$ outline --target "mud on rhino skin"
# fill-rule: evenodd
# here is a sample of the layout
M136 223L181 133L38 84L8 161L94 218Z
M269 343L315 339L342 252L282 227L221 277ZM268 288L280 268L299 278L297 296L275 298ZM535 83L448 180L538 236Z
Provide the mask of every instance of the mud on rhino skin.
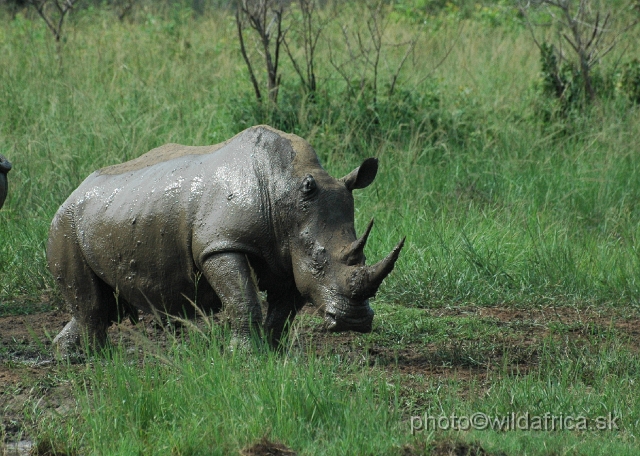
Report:
M7 174L12 168L11 163L0 153L0 207L1 209L5 201L8 191L8 185Z
M74 317L53 342L62 353L77 348L85 335L98 348L106 342L106 328L128 315L135 317L137 310L175 315L194 314L190 299L206 312L224 309L237 336L244 340L255 330L262 330L275 346L301 307L308 302L324 307L327 330L370 332L374 313L368 302L393 268L405 241L401 240L386 258L371 266L365 266L364 248L374 220L359 239L355 235L353 190L364 188L373 182L378 168L377 158L369 158L342 179L332 178L322 167L314 150L304 139L263 125L245 130L222 144L198 147L167 144L126 163L103 168L90 175L59 208L51 224L47 252L49 267ZM262 315L260 291L267 293L266 316Z

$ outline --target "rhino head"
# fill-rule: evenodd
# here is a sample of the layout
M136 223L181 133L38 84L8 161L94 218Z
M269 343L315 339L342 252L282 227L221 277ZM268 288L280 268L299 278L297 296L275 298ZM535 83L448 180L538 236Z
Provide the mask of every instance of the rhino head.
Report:
M392 270L404 244L403 238L388 256L373 266L365 265L364 247L373 225L373 218L362 236L357 238L354 226L354 205L353 190L365 188L372 183L377 173L378 159L368 158L357 168L341 179L333 178L321 168L300 177L295 192L297 200L295 232L290 246L296 286L304 298L325 309L325 323L328 330L334 332L351 330L359 332L371 332L374 313L369 304L369 298L373 297L384 279Z
M0 207L1 209L6 198L8 190L7 173L11 170L12 166L10 162L2 155L0 153Z

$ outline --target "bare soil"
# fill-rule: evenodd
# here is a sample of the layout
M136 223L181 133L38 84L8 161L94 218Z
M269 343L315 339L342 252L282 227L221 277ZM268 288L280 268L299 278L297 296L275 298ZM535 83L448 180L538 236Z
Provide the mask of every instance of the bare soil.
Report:
M346 333L338 335L323 333L313 316L315 309L306 310L307 322L298 328L300 343L313 343L318 351L339 354L350 360L400 373L404 381L403 388L411 389L416 377L472 379L481 384L493 368L510 364L517 372L523 373L536 367L539 343L546 337L558 335L558 327L563 338L579 339L587 337L595 331L615 331L634 351L640 348L640 316L613 309L578 309L565 307L555 308L521 309L506 306L502 307L462 307L442 309L424 309L429 316L475 316L493 321L497 326L518 327L504 340L485 344L469 341L452 341L442 344L410 344L398 349L367 343L358 334ZM76 407L71 383L68 379L68 367L55 360L51 351L51 341L70 319L70 315L62 311L50 311L36 314L0 317L0 455L27 454L33 449L29 444L36 422L48 413L66 414ZM111 340L127 340L141 330L154 339L161 338L162 332L149 315L141 315L141 323L135 327L128 321L109 329ZM244 450L246 454L295 454L279 443L270 443L266 440ZM431 454L486 454L482 448L458 448L456 443L448 442L432 449ZM405 454L414 454L413 449L407 448Z
M241 456L295 456L298 454L281 443L271 441L264 436L262 440L240 451Z

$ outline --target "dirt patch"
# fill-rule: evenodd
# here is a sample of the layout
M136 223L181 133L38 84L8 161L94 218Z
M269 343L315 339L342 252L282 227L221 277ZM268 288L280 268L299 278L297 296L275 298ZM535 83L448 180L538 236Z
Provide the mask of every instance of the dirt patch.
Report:
M47 439L37 443L37 444L31 441L22 441L15 443L7 444L3 449L0 445L0 450L5 451L1 454L4 456L77 456L76 453L69 453L54 446Z
M47 312L38 314L13 316L0 318L0 409L1 413L0 432L5 441L18 441L29 436L29 430L38 418L35 413L30 413L33 421L25 420L25 412L28 408L63 413L75 407L69 383L61 372L61 367L56 364L51 356L50 345L51 334L55 335L68 321L68 315L60 312ZM20 454L16 446L16 454Z
M507 456L503 453L489 453L478 443L468 443L460 441L450 440L443 440L434 444L429 454L432 456Z
M410 445L405 445L402 449L402 456L415 456L419 455L442 456L507 456L502 452L497 453L493 452L489 452L483 448L480 444L475 442L469 443L462 441L448 438L443 440L437 440L429 444L425 442L420 442Z
M539 342L550 332L542 322L531 323L506 314L509 310L505 308L504 321L492 315L484 315L474 308L460 310L455 315L495 320L495 325L500 326L518 325L516 330L511 330L509 337L490 339L466 340L453 338L444 342L435 343L413 342L397 347L390 347L383 344L367 342L367 338L351 333L332 334L321 330L321 320L313 309L303 311L303 317L312 317L316 320L301 325L299 346L315 346L317 355L337 356L350 363L376 367L408 375L420 375L429 377L462 379L483 377L494 367L510 366L519 373L525 373L537 364ZM432 316L442 316L439 311L425 309L425 314Z
M556 340L587 341L597 338L601 340L614 340L624 345L635 353L640 353L640 317L637 312L630 312L628 308L617 309L608 307L600 308L590 307L586 308L564 307L540 307L526 310L500 307L484 307L477 309L477 315L482 318L495 319L496 323L517 330L522 339L512 341L512 346L520 351L525 347L536 347L543 338L552 338Z
M259 442L241 450L240 454L243 456L297 456L296 452L281 443L271 441L264 436Z
M322 330L322 321L315 308L306 309L292 331L291 348L305 350L311 347L319 354L337 357L347 362L384 370L400 376L403 390L410 396L424 387L424 380L474 382L479 387L489 382L495 372L503 373L506 365L515 374L522 374L536 368L539 348L543 339L549 337L571 340L586 339L594 335L609 334L640 352L640 317L612 309L539 308L523 309L508 307L462 307L445 309L424 309L429 316L475 316L503 328L508 336L475 340L449 340L439 343L409 343L397 349L369 342L366 336L350 333L330 334ZM26 441L35 437L31 434L37 421L48 413L66 414L76 407L67 365L61 365L52 357L51 341L72 317L66 312L50 311L36 314L0 317L0 443ZM128 320L109 329L110 340L143 350L144 345L141 341L150 340L161 345L169 342L168 334L148 315L141 314L139 325L133 326ZM295 454L285 447L265 440L244 450L246 454ZM457 446L432 454L464 454ZM470 454L488 454L469 447ZM421 406L419 394L415 398L415 407ZM24 410L38 410L35 414Z
M53 360L50 352L51 340L64 326L71 319L68 313L54 311L49 312L16 316L0 317L0 389L20 380L26 369L16 371L16 361L22 367L42 367Z

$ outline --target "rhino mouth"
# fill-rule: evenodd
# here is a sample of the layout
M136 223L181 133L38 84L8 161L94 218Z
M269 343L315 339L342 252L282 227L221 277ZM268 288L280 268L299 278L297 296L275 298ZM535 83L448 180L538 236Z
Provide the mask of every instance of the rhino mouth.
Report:
M329 311L325 312L325 323L326 329L330 332L336 332L353 331L363 333L367 333L371 332L374 313L370 307L366 306L351 314L338 313Z

